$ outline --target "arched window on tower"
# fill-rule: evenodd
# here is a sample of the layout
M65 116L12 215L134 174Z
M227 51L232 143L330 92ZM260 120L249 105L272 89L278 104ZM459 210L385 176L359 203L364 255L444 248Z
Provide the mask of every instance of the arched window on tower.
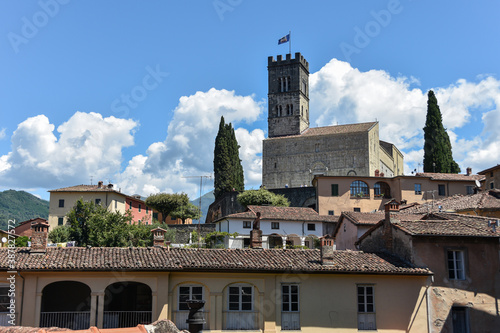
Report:
M279 118L281 116L280 109L278 105L276 105L276 113Z
M290 91L291 89L291 80L290 76L286 79L288 79L287 82L287 91Z
M283 92L284 90L284 82L283 77L280 77L279 80L280 88L280 92Z
M290 114L293 115L293 104L291 104L290 107Z
M283 106L279 105L279 113L278 113L281 117L283 115L282 111L282 107Z
M286 106L286 115L289 115L290 113L290 106L288 103Z

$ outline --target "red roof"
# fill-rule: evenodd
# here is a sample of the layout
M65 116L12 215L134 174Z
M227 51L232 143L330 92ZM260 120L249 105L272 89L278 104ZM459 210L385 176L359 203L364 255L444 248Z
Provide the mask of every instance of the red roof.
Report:
M338 216L326 215L319 215L314 209L307 207L287 207L265 206L261 206L249 205L245 212L231 214L212 222L219 221L223 219L254 219L257 217L257 213L261 213L261 220L278 220L295 221L326 222L338 222Z
M480 175L473 175L475 174L469 175L464 174L442 173L432 173L427 172L423 173L416 173L415 177L424 177L429 178L432 180L440 180L461 181L472 181L479 180L477 181L484 179L484 176Z

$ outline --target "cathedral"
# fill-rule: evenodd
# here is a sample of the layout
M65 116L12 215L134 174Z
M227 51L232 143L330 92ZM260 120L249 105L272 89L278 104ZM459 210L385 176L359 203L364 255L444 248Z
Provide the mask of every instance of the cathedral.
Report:
M391 177L403 174L403 155L393 144L379 140L379 122L373 122L309 128L309 64L300 53L295 53L293 60L289 53L284 60L279 54L276 60L272 57L268 57L268 138L263 141L263 161L262 184L269 189L312 186L312 180L316 175L335 176L372 176Z

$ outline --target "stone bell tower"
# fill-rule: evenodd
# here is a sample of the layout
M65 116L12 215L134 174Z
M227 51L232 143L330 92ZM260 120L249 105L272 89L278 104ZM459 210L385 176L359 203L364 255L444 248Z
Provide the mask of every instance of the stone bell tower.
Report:
M286 54L286 59L283 60L281 55L278 55L276 61L272 56L268 58L268 138L274 137L294 135L299 135L309 127L309 67L308 63L298 51L293 60L290 54Z

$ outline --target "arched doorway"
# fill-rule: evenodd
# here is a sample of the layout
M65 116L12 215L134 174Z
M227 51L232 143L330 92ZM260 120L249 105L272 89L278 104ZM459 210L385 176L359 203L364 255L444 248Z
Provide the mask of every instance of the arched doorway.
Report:
M74 330L88 329L90 326L90 313L91 291L90 287L83 283L74 281L61 281L52 283L44 287L42 293L40 323L40 327L55 327L66 328Z
M271 249L282 249L283 247L283 241L282 237L278 234L272 234L268 236L268 248Z
M152 292L150 287L144 283L134 282L118 282L110 285L105 289L103 324L103 328L112 328L133 327L139 324L150 324L152 321Z

